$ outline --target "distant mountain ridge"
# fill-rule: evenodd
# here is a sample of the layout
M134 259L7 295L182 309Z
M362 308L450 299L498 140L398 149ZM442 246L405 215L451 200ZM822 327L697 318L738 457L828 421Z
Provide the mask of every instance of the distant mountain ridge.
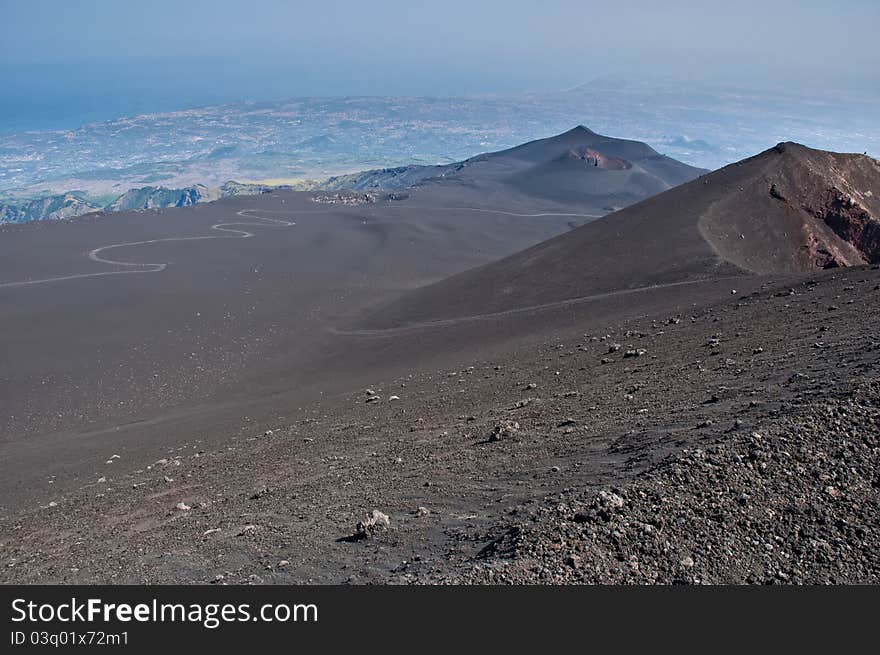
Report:
M65 193L19 202L0 202L0 224L7 223L20 223L35 220L61 220L100 210L101 208L75 193Z
M20 200L14 199L4 200L0 197L0 224L11 223L23 223L33 221L62 220L100 211L109 212L192 206L199 203L211 202L224 197L243 195L255 195L277 189L290 187L229 181L218 188L198 184L176 189L159 186L147 186L130 189L105 206L95 202L77 191L46 196L41 198Z
M106 207L106 211L117 211L137 209L146 209L166 207L179 207L195 205L200 202L215 200L220 197L219 190L213 190L203 185L194 185L181 189L171 189L151 187L145 187L129 190Z

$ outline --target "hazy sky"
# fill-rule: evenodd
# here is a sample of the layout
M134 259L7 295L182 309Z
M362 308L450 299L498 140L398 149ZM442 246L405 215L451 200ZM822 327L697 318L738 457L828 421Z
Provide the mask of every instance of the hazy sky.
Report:
M152 0L143 3L120 0L0 0L0 22L4 27L0 48L0 124L52 122L77 112L113 115L243 99L266 99L313 95L442 95L561 89L604 75L674 75L736 84L785 85L822 93L833 87L874 92L880 85L876 35L880 19L880 0L701 0L531 0L438 0L434 2L376 0L308 2L261 0Z

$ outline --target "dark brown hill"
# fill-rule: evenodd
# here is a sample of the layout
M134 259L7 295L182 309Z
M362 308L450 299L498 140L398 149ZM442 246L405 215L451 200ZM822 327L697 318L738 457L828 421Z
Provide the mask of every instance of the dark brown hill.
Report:
M766 152L725 169L726 176L718 176L717 183L724 185L724 194L701 212L700 229L706 239L723 258L746 270L757 273L796 272L880 262L880 162L866 156L818 151L793 143L781 143ZM715 174L705 178L708 183L716 182Z

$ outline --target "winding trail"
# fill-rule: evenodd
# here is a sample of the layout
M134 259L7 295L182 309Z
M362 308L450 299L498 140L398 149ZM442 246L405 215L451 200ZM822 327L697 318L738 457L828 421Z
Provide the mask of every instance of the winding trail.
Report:
M127 247L164 243L221 239L231 239L250 238L255 236L254 232L239 228L246 227L290 227L296 225L295 221L254 215L256 213L268 214L277 213L285 214L302 213L331 213L335 209L317 210L299 210L295 212L284 210L244 209L238 211L235 215L261 222L232 221L213 224L210 229L226 234L183 237L170 237L105 245L94 249L88 252L88 258L97 263L120 267L121 270L100 271L18 281L0 282L0 289L35 285L72 280L119 275L157 273L164 271L170 265L166 262L160 263L144 263L107 258L101 254L112 250ZM465 207L425 207L388 204L381 208L419 210L430 211L479 212L521 217L567 217L598 218L602 215L571 213L519 213L487 208Z
M169 237L131 242L118 243L99 247L89 251L88 258L97 263L125 267L121 270L103 271L12 282L0 282L0 288L16 287L79 279L116 275L156 273L164 271L169 263L142 263L106 258L101 254L113 249L135 246L163 243L220 239L241 239L255 236L254 232L238 228L245 227L290 227L296 225L295 221L252 215L253 212L290 214L294 212L279 210L253 210L245 209L237 212L236 215L261 222L234 221L217 223L211 226L212 230L227 233L220 235L208 235L185 237Z
M488 213L518 217L569 217L592 218L601 218L609 214L593 214L560 212L520 213L488 208L470 207L431 207L411 205L395 205L389 204L384 207L399 209L397 208L402 208L429 211L464 211Z
M616 290L540 304L487 313L463 316L445 319L438 319L386 328L346 330L331 327L326 330L336 335L369 338L383 338L415 333L428 329L451 326L493 319L518 316L552 309L578 305L598 300L647 292L662 289L714 283L740 279L748 275L740 275L687 280Z

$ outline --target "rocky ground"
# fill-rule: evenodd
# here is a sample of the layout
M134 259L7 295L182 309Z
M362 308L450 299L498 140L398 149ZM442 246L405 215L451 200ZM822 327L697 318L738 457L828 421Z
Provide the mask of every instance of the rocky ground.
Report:
M601 323L580 318L561 330L541 331L509 352L438 370L414 367L411 373L305 407L296 420L263 433L231 437L223 448L193 441L159 454L151 467L115 476L110 452L105 473L83 488L0 518L0 582L287 583L870 583L880 578L878 490L880 486L880 335L875 325L880 299L880 270L865 268L835 271L783 283L771 281L690 308Z
M570 583L705 583L724 584L755 583L880 583L880 540L877 535L880 441L880 385L874 382L799 407L796 413L765 422L761 432L736 430L701 447L683 449L627 484L594 492L573 487L544 497L541 501L512 510L498 537L486 545L476 557L481 563L455 579L459 582Z

